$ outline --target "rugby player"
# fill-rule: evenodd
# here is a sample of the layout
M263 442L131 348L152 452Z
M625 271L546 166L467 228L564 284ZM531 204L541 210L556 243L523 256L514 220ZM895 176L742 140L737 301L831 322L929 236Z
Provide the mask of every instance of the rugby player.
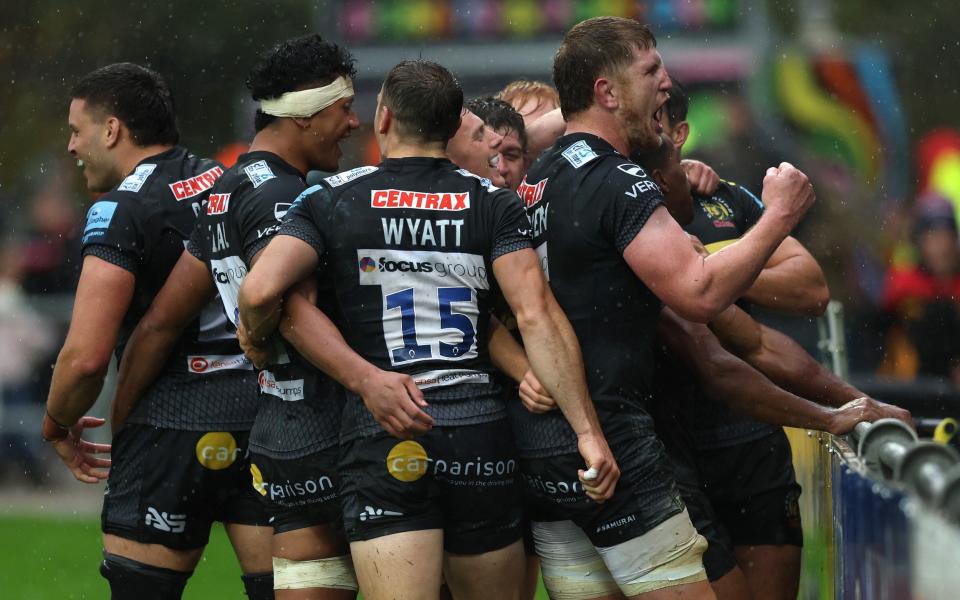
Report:
M323 261L330 267L338 301L344 311L343 336L366 359L383 368L411 374L424 392L434 427L413 440L399 441L389 435L355 398L348 397L341 436L344 521L361 589L366 598L433 597L440 586L441 568L454 598L515 597L523 576L519 502L514 484L515 455L499 388L491 379L485 339L491 287L499 286L517 316L531 362L573 427L582 459L564 475L576 481L598 502L611 496L619 474L598 424L586 388L576 339L550 293L529 240L529 224L514 193L490 187L486 180L458 168L446 158L446 145L460 124L463 98L460 86L444 67L425 61L404 61L390 71L380 92L374 126L384 162L365 173L324 182L299 200L240 288L240 318L250 340L259 346L270 342L286 291Z
M178 334L220 290L221 310L235 327L238 321L236 300L242 279L279 227L279 222L292 202L306 189L305 176L308 170L337 171L341 154L338 144L360 125L352 108L354 61L345 49L311 34L286 41L264 52L248 76L247 85L253 99L261 102L255 117L256 134L250 147L214 186L208 203L179 262L131 338L121 365L117 403L126 404L157 376L156 358L168 355ZM271 517L274 586L277 598L353 598L357 588L345 540L334 525L339 519L337 460L342 390L288 345L281 345L275 365L259 373L260 405L250 436L252 482ZM317 291L314 276L309 274L302 293L292 294L287 306L308 317L294 320L291 331L304 336L316 335L316 321L300 305L320 301L328 314L336 314L331 289ZM367 368L356 391L366 399L388 391L405 393L403 377Z
M527 140L523 118L512 106L504 101L489 97L475 99L467 102L467 107L483 121L486 127L499 137L495 146L497 151L493 166L503 181L505 187L515 191L521 182L528 166L527 154Z
M213 520L223 521L242 567L244 587L251 598L272 598L269 555L265 547L267 518L249 484L246 438L256 411L255 379L220 311L203 313L177 336L169 360L154 360L161 377L137 396L135 410L113 437L113 465L108 474L100 469L111 463L92 454L110 449L81 439L83 428L102 425L104 421L83 416L99 395L112 351L119 357L132 330L176 263L222 167L213 161L197 158L180 145L173 100L165 82L154 72L132 63L106 65L82 78L71 91L69 151L82 166L88 189L104 194L89 210L82 240L84 257L70 328L55 367L42 431L78 480L91 483L108 477L102 516L104 556L100 572L109 581L113 598L179 597L206 544ZM210 356L223 357L224 369L211 373L195 367Z
M686 414L680 419L692 445L702 486L724 529L729 533L737 560L755 598L795 598L799 587L802 536L798 500L801 491L794 472L789 441L781 428L734 413L727 406L699 398L695 387L688 398L672 404ZM829 300L829 293L823 273L816 261L795 238L788 236L773 255L757 279L743 295L742 301L784 312L811 315L822 315ZM757 222L764 209L763 203L745 188L733 183L723 182L712 195L694 195L692 220L685 227L686 231L701 240L711 253L737 240ZM690 132L686 118L689 99L682 85L675 82L664 115L664 131L672 140L679 154ZM675 384L687 378L681 373Z
M501 136L497 135L492 129L486 127L482 119L468 109L464 108L458 128L447 144L446 153L448 158L455 164L474 174L491 180L493 184L499 187L505 187L505 181L498 171L496 165L499 144Z
M568 32L554 60L554 75L567 132L533 164L519 190L527 204L537 250L545 259L550 285L580 338L590 390L607 437L623 471L614 498L601 505L588 503L581 489L567 485L562 473L570 469L570 436L556 435L564 427L549 413L539 416L529 433L551 441L533 449L522 461L526 489L535 500L534 536L549 592L587 597L621 594L647 598L713 598L700 558L706 543L693 527L670 475L646 407L652 391L653 337L662 302L686 319L707 323L743 294L766 261L813 202L813 189L803 174L787 163L768 170L764 188L767 210L754 228L737 244L705 259L696 252L683 231L662 205L662 195L644 170L626 158L632 151L661 144L659 117L671 86L649 29L632 20L606 17L583 21Z

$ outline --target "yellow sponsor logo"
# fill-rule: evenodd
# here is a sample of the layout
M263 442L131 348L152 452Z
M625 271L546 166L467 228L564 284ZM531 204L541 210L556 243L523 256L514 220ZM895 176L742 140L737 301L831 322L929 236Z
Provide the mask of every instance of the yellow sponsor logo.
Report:
M206 468L212 470L221 470L229 467L235 462L239 455L240 451L233 436L227 432L209 432L202 436L196 444L196 456L199 463Z
M417 442L408 440L396 444L388 454L386 462L387 469L391 476L400 481L411 482L418 480L427 472L428 458L425 449Z
M258 467L255 464L251 463L250 468L252 479L253 488L259 493L264 496L266 496L266 485L263 480L262 474Z

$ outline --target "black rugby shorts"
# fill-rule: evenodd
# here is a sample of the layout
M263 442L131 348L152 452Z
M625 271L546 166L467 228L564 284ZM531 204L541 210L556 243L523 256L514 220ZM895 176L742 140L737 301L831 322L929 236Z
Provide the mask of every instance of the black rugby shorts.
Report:
M277 459L252 452L250 460L253 488L261 499L268 514L275 533L282 533L324 524L340 527L339 489L340 485L337 469L340 448L335 446L315 453L293 459Z
M160 544L175 549L192 549L207 545L212 522L269 526L269 519L250 483L250 465L247 453L248 432L198 432L163 429L147 425L127 424L114 437L112 445L112 461L101 517L102 531L139 542Z
M704 491L722 524L726 527L735 545L789 545L802 546L803 540L798 500L802 489L796 480L789 441L781 428L765 437L733 446L697 452L697 467Z
M348 541L361 541L401 532L435 529L443 529L445 550L455 554L479 554L506 547L522 538L520 494L515 481L518 468L510 427L505 419L482 424L459 426L437 426L427 433L412 440L401 441L383 432L372 437L362 438L346 443L342 449L341 468L344 528Z
M641 536L667 519L682 512L684 507L662 444L653 433L652 421L648 415L632 414L624 411L601 420L608 443L617 461L621 474L613 497L600 505L587 497L576 473L586 466L578 452L545 458L524 459L521 466L524 496L532 521L571 520L581 528L595 547L611 547Z

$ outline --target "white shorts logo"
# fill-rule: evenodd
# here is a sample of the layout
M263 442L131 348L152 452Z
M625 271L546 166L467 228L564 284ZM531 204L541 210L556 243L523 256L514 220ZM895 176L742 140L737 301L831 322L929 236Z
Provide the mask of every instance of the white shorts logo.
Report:
M148 507L145 517L145 524L153 527L159 530L170 533L183 533L186 526L187 514L172 514L165 512L161 512L153 507Z
M237 355L192 355L187 357L187 364L188 370L192 373L209 373L226 370L252 370L254 365L242 354Z
M300 379L283 381L277 381L273 373L267 370L260 371L259 380L260 389L262 393L273 395L285 401L299 401L304 399L304 380Z

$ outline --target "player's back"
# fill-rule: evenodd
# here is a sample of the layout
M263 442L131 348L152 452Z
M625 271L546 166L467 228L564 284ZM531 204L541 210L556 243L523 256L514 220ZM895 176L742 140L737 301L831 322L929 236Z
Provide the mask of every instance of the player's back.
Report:
M655 324L662 304L631 269L622 256L625 249L661 201L660 190L640 167L626 159L604 140L590 134L571 134L560 138L555 145L543 153L529 171L518 192L525 202L533 231L535 245L555 296L574 327L582 348L588 383L593 398L596 402L619 404L625 400L642 405L650 395L653 369L652 346Z
M494 259L519 247L529 247L527 225L515 193L490 186L489 181L460 170L448 160L435 158L388 159L376 167L365 167L334 176L307 191L290 212L282 233L309 238L297 229L308 219L322 239L311 241L332 273L346 340L366 359L381 368L410 374L427 394L438 422L502 418L503 408L498 386L494 383L487 350L491 290L495 284L491 268Z
M203 209L210 189L224 169L214 161L197 157L180 145L143 160L117 187L100 198L89 210L83 238L84 253L101 257L134 273L136 281L133 300L124 318L118 342L118 358L128 337L147 309L179 258L190 235L198 215ZM195 323L184 335L179 346L180 351L197 350L201 348L186 348L203 337ZM215 329L215 324L204 324Z

